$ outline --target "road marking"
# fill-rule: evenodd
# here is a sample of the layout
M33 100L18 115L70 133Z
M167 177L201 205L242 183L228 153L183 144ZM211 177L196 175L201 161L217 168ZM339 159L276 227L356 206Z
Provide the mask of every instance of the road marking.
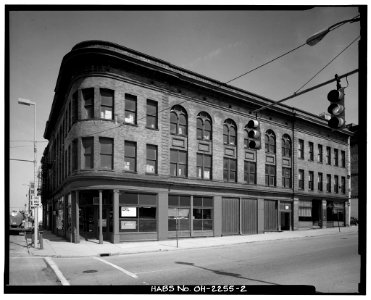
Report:
M98 260L111 266L128 275L136 279L139 277L137 275L126 270L116 265L109 262L98 257L94 257L94 259Z
M70 284L64 276L58 267L53 260L49 257L46 257L44 258L46 262L52 269L55 273L59 280L61 281L62 285L70 285Z

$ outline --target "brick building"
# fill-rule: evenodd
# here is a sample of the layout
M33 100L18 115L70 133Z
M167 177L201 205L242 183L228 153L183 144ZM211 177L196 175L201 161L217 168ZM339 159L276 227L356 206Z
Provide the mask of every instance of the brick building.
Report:
M100 41L87 41L78 44L63 58L55 90L55 95L44 135L49 141L42 158L43 172L42 202L44 209L44 226L74 242L79 242L80 238L107 240L114 243L133 240L161 240L177 236L186 237L263 233L267 231L296 230L303 228L322 228L347 225L348 215L349 130L332 131L321 117L284 105L277 105L261 111L257 116L260 123L262 148L258 150L249 149L245 125L255 117L254 110L273 101L183 69L161 60L112 43Z
M358 162L359 154L359 125L350 124L346 127L355 134L351 138L350 142L351 162L351 211L350 216L358 220L359 200L358 186L359 176L359 160Z

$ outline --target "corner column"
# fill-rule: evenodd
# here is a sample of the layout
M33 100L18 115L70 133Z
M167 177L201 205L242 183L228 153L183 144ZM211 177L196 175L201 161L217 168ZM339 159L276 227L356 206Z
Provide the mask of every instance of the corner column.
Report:
M71 210L72 218L71 223L72 229L71 227L72 235L72 242L74 243L78 243L80 242L79 225L79 191L74 191L76 192L71 192L72 200L72 205Z
M112 240L111 238L112 243L119 243L120 241L119 222L119 214L120 216L119 207L119 190L114 190L113 193L113 227Z
M159 192L158 195L157 223L158 233L158 237L157 235L158 240L164 240L168 239L168 192Z
M264 233L264 199L260 198L258 200L258 233Z
M298 230L299 228L299 198L293 198L293 206L292 210L293 214L293 230Z
M322 207L321 211L322 217L322 228L327 228L327 201L324 199L322 199Z
M103 238L102 221L102 190L99 190L99 224L98 222L99 230L99 244L103 244Z

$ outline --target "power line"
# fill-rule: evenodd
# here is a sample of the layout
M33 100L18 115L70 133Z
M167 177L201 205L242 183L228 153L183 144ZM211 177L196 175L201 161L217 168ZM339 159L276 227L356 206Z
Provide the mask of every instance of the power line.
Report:
M303 85L297 90L293 93L295 94L301 90L304 87L311 81L320 73L329 65L339 56L345 51L354 43L361 37L359 36L355 39L345 48L338 54L328 63L322 68L311 78Z

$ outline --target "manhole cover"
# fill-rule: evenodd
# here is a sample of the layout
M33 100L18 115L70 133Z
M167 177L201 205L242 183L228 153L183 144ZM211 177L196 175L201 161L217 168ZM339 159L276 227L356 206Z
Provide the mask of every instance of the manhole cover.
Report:
M94 273L98 271L96 270L87 270L83 271L83 273Z

